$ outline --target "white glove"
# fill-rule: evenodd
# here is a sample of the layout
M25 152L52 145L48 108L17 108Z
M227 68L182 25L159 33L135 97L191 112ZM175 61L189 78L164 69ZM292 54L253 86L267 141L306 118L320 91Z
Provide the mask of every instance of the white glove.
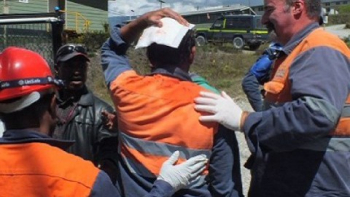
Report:
M196 98L195 101L196 104L194 108L198 111L211 113L211 115L200 116L199 120L203 122L217 122L229 129L239 131L240 129L240 124L242 116L242 109L235 103L231 97L230 97L224 92L221 93L221 96L217 94L208 92L200 92L200 97Z
M203 171L208 160L205 155L200 155L193 157L182 163L178 165L174 165L179 158L179 151L175 151L168 160L164 162L161 168L160 173L158 177L158 179L162 180L168 183L174 188L174 192L188 185L194 180L199 177L199 176Z

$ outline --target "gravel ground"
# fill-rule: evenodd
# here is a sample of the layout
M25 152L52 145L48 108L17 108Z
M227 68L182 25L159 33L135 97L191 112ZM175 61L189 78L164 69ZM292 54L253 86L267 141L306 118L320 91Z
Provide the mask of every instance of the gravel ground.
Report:
M345 25L346 24L341 24L339 25L334 25L325 27L326 31L327 31L334 34L339 36L341 39L342 37L342 39L350 36L350 29L344 29Z
M250 171L246 169L243 165L246 161L250 155L250 152L247 146L247 144L243 133L241 132L236 132L237 139L239 144L240 152L240 156L241 170L242 178L243 190L245 197L249 188L249 184L251 179L250 175ZM238 102L237 103L243 110L252 111L252 109L250 105L246 99L245 98L242 98L238 99L234 99Z

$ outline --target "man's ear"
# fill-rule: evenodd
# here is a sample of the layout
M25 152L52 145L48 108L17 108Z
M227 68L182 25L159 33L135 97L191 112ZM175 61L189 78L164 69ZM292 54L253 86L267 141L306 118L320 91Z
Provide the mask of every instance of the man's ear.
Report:
M293 11L292 9L293 15L301 15L301 13L305 11L305 7L304 2L303 0L296 0L293 5Z
M191 49L190 56L188 60L191 65L194 61L194 60L196 53L196 46L193 46Z
M56 108L57 102L56 101L57 99L56 94L54 94L51 99L50 104L48 111L53 119L55 119L57 116L56 112Z

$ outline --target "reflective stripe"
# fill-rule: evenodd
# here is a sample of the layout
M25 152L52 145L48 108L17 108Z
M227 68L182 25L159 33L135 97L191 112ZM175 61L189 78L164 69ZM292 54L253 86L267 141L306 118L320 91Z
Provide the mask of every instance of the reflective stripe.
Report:
M186 148L181 146L173 145L169 144L143 140L136 138L131 137L126 134L120 131L120 135L122 143L129 147L137 150L140 152L153 155L159 156L170 157L176 150L180 151L180 157L183 158L188 159L191 157L198 155L203 154L207 156L207 158L210 158L211 154L211 150L195 149Z
M344 117L350 117L350 104L345 104L342 110L341 116Z
M348 137L334 137L330 138L324 138L318 139L314 141L307 144L305 144L298 148L302 149L305 149L317 151L322 151L341 152L350 152L350 138Z
M132 174L137 174L147 178L156 178L156 176L146 168L144 166L133 161L124 156L122 158L128 168Z
M129 159L125 157L122 157L124 161L131 173L139 175L146 178L157 178L157 177L143 166L143 165L135 163L136 162L130 161L129 160ZM200 177L193 181L185 188L190 188L201 187L206 184L206 180L207 175L201 175Z
M268 110L268 109L282 106L284 103L277 103L279 104L272 102L267 101L269 100L264 99L263 102L263 110Z

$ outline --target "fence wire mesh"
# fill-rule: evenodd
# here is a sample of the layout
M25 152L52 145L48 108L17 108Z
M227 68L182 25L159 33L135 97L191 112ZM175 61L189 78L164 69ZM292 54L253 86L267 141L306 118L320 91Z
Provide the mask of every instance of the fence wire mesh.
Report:
M35 23L33 24L0 24L0 51L4 50L6 47L13 46L22 47L31 50L35 51L40 54L46 59L50 66L54 66L54 62L53 39L52 29L50 23Z

